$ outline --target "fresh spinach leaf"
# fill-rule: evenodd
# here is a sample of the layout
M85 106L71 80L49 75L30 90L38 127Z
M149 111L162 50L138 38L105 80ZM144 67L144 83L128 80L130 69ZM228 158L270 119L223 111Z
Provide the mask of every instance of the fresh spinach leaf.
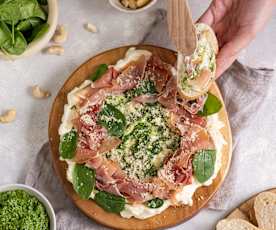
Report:
M42 5L48 5L48 0L38 0L38 3Z
M95 186L95 170L87 167L84 165L76 164L73 171L73 185L74 189L79 195L82 199L89 199L89 197Z
M192 163L194 174L196 178L200 183L204 183L205 182L213 175L215 167L216 155L216 151L214 150L201 150L195 153Z
M123 135L123 132L126 125L126 120L125 116L121 113L122 112L112 105L109 104L105 104L99 114L98 123L107 129L108 133L112 136L117 136L119 137Z
M126 202L124 197L117 196L103 191L97 192L94 198L95 202L106 211L109 212L116 213L120 213L123 209L124 211L125 204Z
M22 33L20 31L16 31L11 35L13 35L10 40L8 40L2 45L2 49L8 53L14 55L19 55L23 53L26 50L27 46L27 42L24 37Z
M21 20L33 17L38 17L44 20L46 20L47 16L36 0L4 0L0 5L0 20L5 21L12 21L16 23Z
M108 69L108 65L106 64L100 64L97 68L95 72L89 77L91 79L89 80L95 81L99 79L102 75L106 73Z
M22 21L21 21L17 24L16 29L17 30L22 32L27 31L42 24L43 22L44 21L39 18L35 17L27 19L26 19Z
M10 31L8 27L4 22L0 21L0 46L1 48L3 44L8 40L10 40L12 36Z
M203 110L198 112L198 115L203 116L208 116L216 113L219 112L222 107L222 104L220 100L214 95L208 92L208 96L203 108Z
M153 199L149 201L147 201L146 205L148 206L146 207L153 208L157 208L161 207L164 203L164 201L162 199L156 198L154 199Z
M44 24L39 25L34 28L32 32L30 37L27 38L28 42L31 42L36 40L40 38L46 33L47 33L48 29L49 29L49 25L48 23L44 23Z
M59 147L59 151L62 158L67 159L72 159L75 155L75 153L77 145L77 133L75 130L71 130L70 132L65 134L61 139Z

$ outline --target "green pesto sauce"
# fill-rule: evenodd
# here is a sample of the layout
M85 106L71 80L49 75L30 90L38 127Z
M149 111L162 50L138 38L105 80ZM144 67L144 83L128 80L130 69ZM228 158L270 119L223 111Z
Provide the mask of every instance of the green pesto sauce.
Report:
M50 229L49 224L49 218L45 208L36 197L30 195L26 192L22 190L16 190L12 191L4 192L0 193L0 229L7 230L46 230Z
M158 170L162 165L164 159L168 154L172 154L179 146L180 138L176 133L172 132L168 126L167 122L169 114L159 103L141 105L141 104L131 102L129 99L130 92L123 95L110 96L106 99L106 103L111 104L121 111L124 115L126 119L126 125L122 136L121 137L122 143L115 149L105 154L107 158L118 162L121 168L126 172L129 177L141 180L143 180L156 175Z

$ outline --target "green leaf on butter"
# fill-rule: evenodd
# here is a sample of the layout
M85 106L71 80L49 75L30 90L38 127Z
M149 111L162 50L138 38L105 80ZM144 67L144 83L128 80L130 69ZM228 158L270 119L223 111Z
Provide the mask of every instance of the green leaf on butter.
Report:
M203 110L198 112L198 115L203 116L208 116L216 113L219 112L222 107L222 104L220 100L214 95L208 92L208 96L203 108Z
M89 78L91 79L89 80L95 81L99 79L102 75L106 73L108 69L108 65L106 64L100 64L97 68L95 72L92 74L91 75Z
M192 163L193 167L193 173L197 180L201 183L203 183L207 181L214 173L216 157L216 150L211 150L207 149L209 150L198 150L194 156Z
M72 159L75 155L75 153L77 145L77 133L75 130L71 130L70 132L62 136L59 147L59 151L62 158L67 159Z
M95 186L95 170L87 167L84 165L77 164L74 168L73 173L73 185L74 189L79 195L82 199L89 199L90 196Z
M102 191L101 191L97 193L96 194L94 198L95 202L106 211L109 212L116 213L120 213L123 209L124 211L126 200L125 202L125 198L120 196L117 196L113 194Z
M164 202L163 200L159 198L157 198L147 201L146 205L148 206L146 207L153 208L157 208L161 207L164 203Z

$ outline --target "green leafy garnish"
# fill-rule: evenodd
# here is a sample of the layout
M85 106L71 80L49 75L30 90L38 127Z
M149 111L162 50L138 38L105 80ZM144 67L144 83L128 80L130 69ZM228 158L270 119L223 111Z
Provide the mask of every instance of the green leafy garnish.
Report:
M89 80L95 81L99 79L103 74L105 74L108 69L108 65L106 64L100 64L97 68L95 72L89 77L91 79Z
M198 115L203 116L208 116L216 113L219 112L222 107L222 104L220 100L214 95L208 92L208 96L203 108L203 110L198 112Z
M149 201L147 201L146 205L148 206L146 207L153 208L157 208L161 207L164 203L164 201L162 199L156 198L154 199L153 199Z
M89 199L90 196L92 191L93 191L95 184L95 170L87 167L84 165L76 164L73 171L73 185L74 189L79 195L82 199Z
M124 115L122 112L112 105L108 104L105 104L99 114L98 123L106 128L108 132L111 136L117 136L119 137L123 135L123 133L126 123L126 119Z
M192 162L194 174L196 178L200 183L204 183L205 182L213 175L215 166L216 156L216 151L214 150L200 150L195 154Z
M109 212L116 213L120 213L123 209L124 211L125 204L126 202L124 197L117 196L103 191L97 192L94 198L95 202L106 211Z
M77 145L77 133L75 130L71 130L70 132L65 134L61 139L61 141L59 147L59 151L62 158L67 159L72 159L75 155L75 153Z

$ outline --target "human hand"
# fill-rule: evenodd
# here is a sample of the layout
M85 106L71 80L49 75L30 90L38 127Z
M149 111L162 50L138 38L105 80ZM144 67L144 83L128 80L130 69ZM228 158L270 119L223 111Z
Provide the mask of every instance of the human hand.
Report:
M235 60L238 56L239 52L249 44L254 39L256 35L264 26L271 16L275 5L276 5L276 0L213 0L211 4L204 14L202 15L198 21L210 25L216 33L220 49L217 58L217 68L216 77L219 77Z

